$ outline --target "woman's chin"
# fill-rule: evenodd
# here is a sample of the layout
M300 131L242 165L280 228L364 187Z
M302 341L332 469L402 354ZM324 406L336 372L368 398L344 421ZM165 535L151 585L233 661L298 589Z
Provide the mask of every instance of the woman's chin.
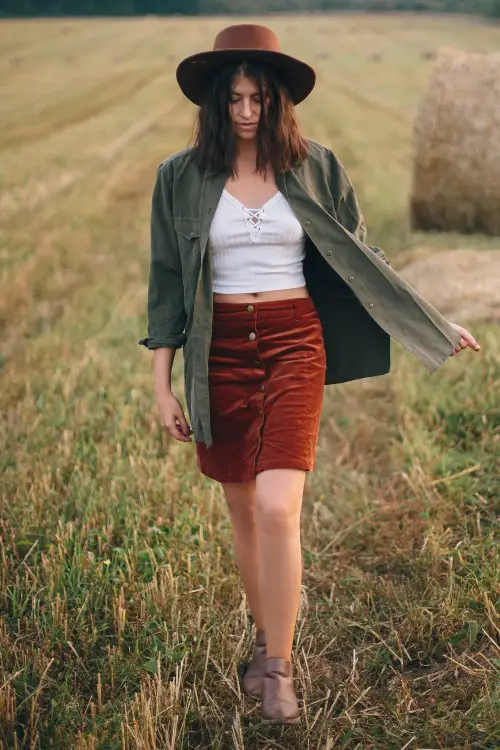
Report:
M250 141L255 140L256 136L256 129L248 130L239 130L239 129L235 131L237 137L244 141Z

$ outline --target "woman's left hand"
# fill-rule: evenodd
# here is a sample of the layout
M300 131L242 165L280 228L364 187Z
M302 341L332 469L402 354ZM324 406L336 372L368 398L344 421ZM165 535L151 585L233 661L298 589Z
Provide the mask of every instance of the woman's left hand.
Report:
M481 347L475 340L471 333L465 328L455 324L451 323L450 324L457 332L461 334L461 338L459 344L455 348L450 354L450 356L454 356L459 353L460 353L462 349L469 347L474 351L478 352Z

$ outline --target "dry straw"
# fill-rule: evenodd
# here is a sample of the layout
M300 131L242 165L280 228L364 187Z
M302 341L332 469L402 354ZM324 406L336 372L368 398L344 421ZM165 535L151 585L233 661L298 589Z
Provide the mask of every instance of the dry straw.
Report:
M414 130L414 166L411 202L411 222L414 229L485 233L500 235L500 54L465 53L447 49L440 52L434 65L429 86L417 113Z

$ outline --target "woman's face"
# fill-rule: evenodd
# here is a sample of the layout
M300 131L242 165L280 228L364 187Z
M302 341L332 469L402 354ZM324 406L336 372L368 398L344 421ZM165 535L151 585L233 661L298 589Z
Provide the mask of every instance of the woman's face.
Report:
M234 81L229 106L230 115L234 131L237 136L244 140L250 140L255 139L261 112L258 87L253 81L245 77L241 76Z

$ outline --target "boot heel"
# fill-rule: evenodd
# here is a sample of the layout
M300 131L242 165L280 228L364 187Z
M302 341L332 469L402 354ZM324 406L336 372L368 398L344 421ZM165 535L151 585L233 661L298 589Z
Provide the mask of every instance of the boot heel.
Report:
M266 644L265 631L257 628L255 643L251 661L242 678L241 683L241 689L244 694L254 697L260 697L262 693L262 678L265 670L266 658Z

